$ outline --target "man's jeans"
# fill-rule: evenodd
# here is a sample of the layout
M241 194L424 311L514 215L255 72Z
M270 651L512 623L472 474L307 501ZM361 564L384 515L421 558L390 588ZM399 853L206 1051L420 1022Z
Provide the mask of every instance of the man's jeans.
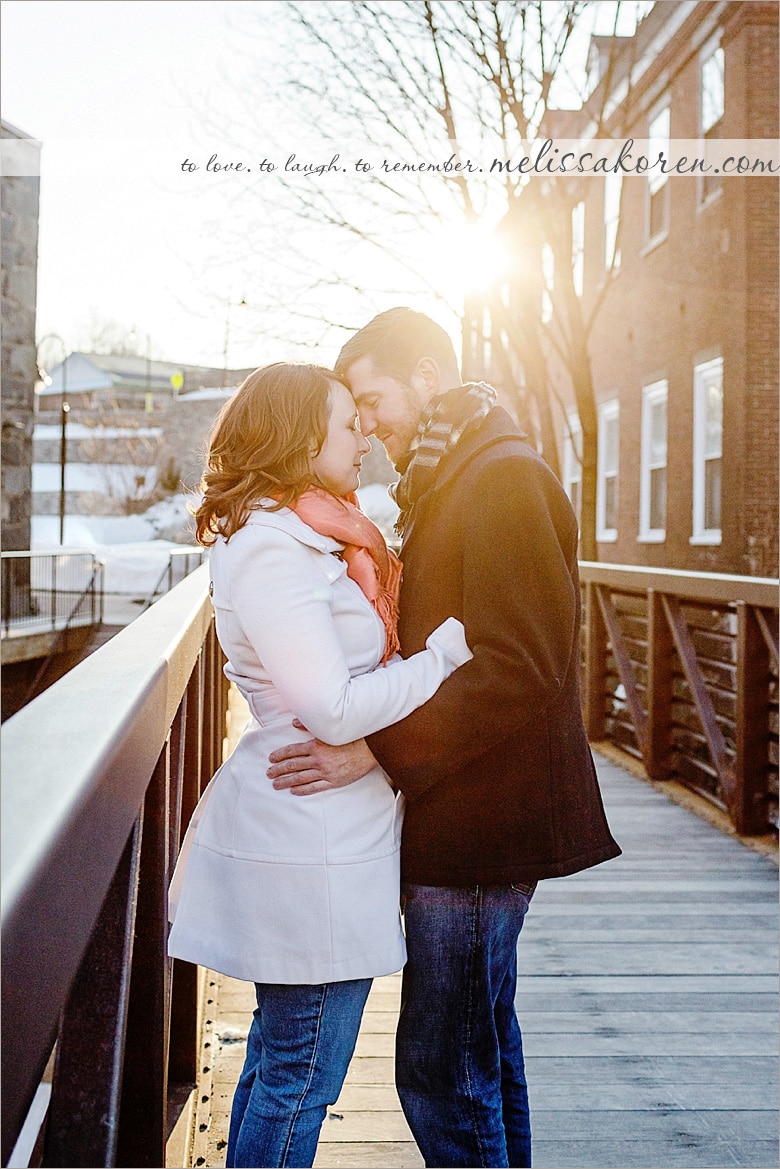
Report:
M403 886L408 957L404 970L401 1008L396 1047L396 1080L401 1103L427 1167L526 1167L531 1165L531 1136L521 1034L514 1007L517 968L516 947L534 885L458 887Z
M233 1100L226 1163L228 1167L311 1167L326 1107L338 1098L355 1045L362 1014L372 979L363 979L317 985L256 984L257 1007L249 1034L246 1059Z

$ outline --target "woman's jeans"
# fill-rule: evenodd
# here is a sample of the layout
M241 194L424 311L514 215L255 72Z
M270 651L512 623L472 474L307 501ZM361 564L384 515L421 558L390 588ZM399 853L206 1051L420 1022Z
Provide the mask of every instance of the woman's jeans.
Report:
M362 1014L372 979L363 979L317 985L256 984L257 1007L247 1041L247 1055L233 1101L226 1161L227 1167L293 1167L301 1169L312 1165L327 1105L337 1101L356 1042Z
M409 885L403 887L408 958L403 975L402 998L396 1048L396 1082L402 1106L427 1167L526 1167L531 1165L531 1136L521 1034L514 1007L517 941L535 885L510 886L440 887Z

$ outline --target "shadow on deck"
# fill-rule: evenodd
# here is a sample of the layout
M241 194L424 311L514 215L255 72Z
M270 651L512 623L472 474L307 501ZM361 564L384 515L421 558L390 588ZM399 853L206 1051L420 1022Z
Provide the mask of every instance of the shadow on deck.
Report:
M541 882L520 941L517 1007L524 1036L534 1132L536 1169L595 1166L652 1169L777 1165L777 869L771 858L748 848L604 757L596 759L611 826L625 853L621 858L572 877ZM315 1166L410 1167L424 1164L399 1108L393 1085L393 1042L400 992L400 974L375 981L343 1093L324 1124ZM201 1067L189 1165L224 1166L229 1107L244 1052L243 1038L254 1003L251 985L209 974Z

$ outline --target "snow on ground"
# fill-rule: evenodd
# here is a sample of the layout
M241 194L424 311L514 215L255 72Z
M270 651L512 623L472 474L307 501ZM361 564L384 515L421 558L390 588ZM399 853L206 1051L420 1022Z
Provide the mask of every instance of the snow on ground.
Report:
M32 516L32 549L38 551L56 551L63 547L69 550L82 549L93 550L105 563L105 593L144 596L153 588L167 564L171 550L195 545L193 520L186 506L195 496L176 495L159 502L142 515L118 516L66 516L63 546L59 541L59 516ZM371 484L361 488L358 493L362 509L381 528L387 539L391 537L398 509L383 484Z
M63 548L72 549L87 549L95 552L105 563L104 589L106 593L133 595L146 594L153 588L168 563L171 550L194 544L194 536L186 532L185 526L193 521L186 509L186 498L180 495L161 501L142 515L120 516L65 516ZM58 516L33 516L31 546L35 551L55 551L60 549Z
M130 498L142 488L147 492L152 490L157 480L157 468L152 465L142 465L111 463L67 463L65 469L65 490L72 492L89 491L102 493L111 498ZM54 463L32 463L32 493L59 491L61 483L61 467Z
M160 427L119 427L91 426L81 423L67 422L66 427L66 439L79 439L83 438L104 440L110 438L133 439L143 437L161 437L164 430ZM34 426L33 439L48 440L61 439L61 426L56 424L47 424L39 423Z
M394 538L394 525L399 513L399 508L388 492L387 485L379 483L373 483L360 488L357 493L362 509L382 531L387 541Z

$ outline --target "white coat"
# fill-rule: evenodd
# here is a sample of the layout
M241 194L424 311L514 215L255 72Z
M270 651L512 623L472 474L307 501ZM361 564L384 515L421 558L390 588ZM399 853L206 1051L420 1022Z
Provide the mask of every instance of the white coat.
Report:
M302 797L275 790L266 774L269 753L279 746L310 737L291 726L297 716L315 737L332 744L348 743L400 720L428 700L451 671L470 658L461 624L450 618L431 635L425 651L379 668L386 638L382 622L337 555L344 545L313 530L287 508L277 512L253 511L246 525L227 541L218 538L210 557L217 635L228 660L225 671L247 699L252 716L234 752L211 780L190 823L170 890L170 954L238 978L258 982L309 984L377 976L401 969L406 957L399 913L399 857L402 805L379 766L348 787Z

